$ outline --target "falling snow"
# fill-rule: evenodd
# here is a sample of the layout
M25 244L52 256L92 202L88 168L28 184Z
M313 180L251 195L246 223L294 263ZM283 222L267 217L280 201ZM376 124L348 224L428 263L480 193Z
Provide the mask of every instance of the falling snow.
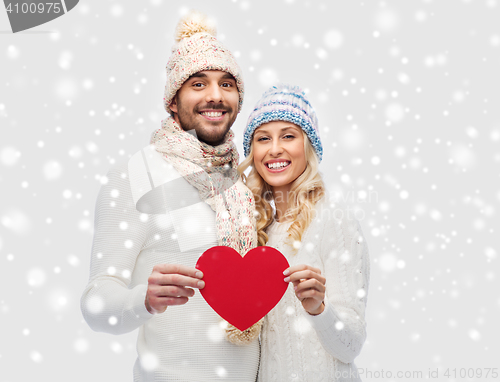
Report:
M63 167L62 166L58 161L54 160L49 160L51 161L46 162L43 167L43 173L46 179L49 180L55 180L61 177L63 171Z
M45 272L41 269L35 268L28 271L27 278L28 285L32 287L38 288L44 285L45 282L47 277Z
M20 156L21 158L21 153L16 149L12 147L4 147L0 152L0 160L3 165L7 167L13 166L18 163Z
M500 316L498 257L500 136L499 89L495 85L500 57L499 1L472 0L453 3L436 1L326 2L287 0L261 3L243 0L232 0L210 15L216 19L220 38L234 52L245 78L245 102L233 128L242 159L242 130L253 105L265 89L283 80L304 87L318 114L325 156L319 168L330 191L356 206L370 252L372 269L369 288L350 291L353 295L367 300L366 316L368 339L355 365L369 369L424 370L429 368L494 367L500 348L492 339ZM165 77L165 65L173 40L173 28L179 16L194 7L211 12L204 1L195 0L183 6L160 0L137 3L78 4L71 16L35 28L17 39L3 35L0 110L0 185L5 202L0 205L0 279L6 284L0 297L0 317L5 324L1 344L22 343L22 352L0 346L3 379L8 380L35 380L43 366L50 374L75 372L71 367L84 361L91 366L74 375L74 382L93 380L129 380L134 360L136 333L111 338L88 329L79 312L79 300L88 276L92 235L95 221L94 204L102 186L110 205L120 212L122 194L108 187L108 169L127 162L129 157L146 145L165 114L161 100ZM137 222L116 220L115 227L124 235L117 239L117 251L132 251L143 246L126 237L138 225L154 224L166 233L155 238L179 239L168 216L140 214ZM102 299L94 295L86 301L89 314L106 314L107 326L121 326ZM138 281L131 265L113 264L106 272L117 280ZM158 365L158 356L149 353L139 360L143 368L154 371ZM221 328L214 325L205 335L213 343L224 341ZM222 379L229 375L222 363L212 365L212 372ZM297 321L293 329L303 333L313 330L307 320ZM293 247L315 252L311 243L296 241ZM200 223L186 219L185 232ZM92 261L105 261L107 253L98 253ZM471 351L482 364L468 358ZM18 364L32 365L19 371Z
M157 368L158 364L158 358L155 354L151 353L146 353L140 358L141 365L145 370L149 371L153 371Z
M341 47L343 43L343 36L341 32L337 30L332 29L327 32L324 36L323 40L326 46L331 49L337 49Z

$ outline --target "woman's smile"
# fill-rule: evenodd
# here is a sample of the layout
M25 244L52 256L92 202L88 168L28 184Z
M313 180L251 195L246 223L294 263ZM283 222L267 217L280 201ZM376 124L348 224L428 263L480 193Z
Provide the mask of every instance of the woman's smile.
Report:
M292 161L282 160L272 160L265 163L265 165L270 173L277 173L282 172L290 168L291 162Z

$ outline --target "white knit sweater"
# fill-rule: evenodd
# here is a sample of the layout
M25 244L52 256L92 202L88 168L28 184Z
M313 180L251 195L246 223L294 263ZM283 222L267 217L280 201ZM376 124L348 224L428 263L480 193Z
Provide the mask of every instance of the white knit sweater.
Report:
M220 325L221 319L204 300L198 290L186 305L169 307L163 314L152 315L145 308L145 296L148 278L154 265L164 263L182 264L194 267L200 255L208 248L218 245L215 229L215 212L199 198L197 190L186 181L171 167L159 171L149 168L145 173L130 180L129 168L125 165L109 171L107 184L102 186L96 205L94 238L89 282L81 299L81 307L85 319L93 330L116 334L124 333L139 329L137 342L138 358L134 367L134 381L238 381L255 382L259 359L259 341L246 346L233 345L223 338L224 332ZM157 187L158 192L153 194L154 213L163 205L162 213L152 214L140 213L136 208L132 194L142 195L145 187L149 187L148 176L154 189L153 179L158 175L175 180L174 187L166 188ZM162 158L158 163L167 163Z
M288 235L287 230L291 223L282 223L274 222L268 229L269 240L267 245L280 250L286 257L291 265L306 264L319 268L326 279L325 311L316 316L308 315L295 295L291 282L280 303L265 317L261 339L261 358L258 382L315 381L360 381L353 359L359 354L366 337L365 324L365 308L369 277L369 263L367 247L358 223L352 216L352 212L339 204L331 203L324 198L316 206L316 216L302 237L302 245L298 252L294 255L290 246L285 243Z

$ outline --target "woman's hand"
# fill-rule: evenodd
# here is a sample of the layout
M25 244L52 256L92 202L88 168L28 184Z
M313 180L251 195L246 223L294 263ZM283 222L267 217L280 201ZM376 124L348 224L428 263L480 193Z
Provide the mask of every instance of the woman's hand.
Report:
M305 310L312 315L317 315L323 312L325 306L324 303L326 278L321 275L320 269L308 265L302 264L287 268L283 273L286 277L284 281L293 283L296 296L301 302Z

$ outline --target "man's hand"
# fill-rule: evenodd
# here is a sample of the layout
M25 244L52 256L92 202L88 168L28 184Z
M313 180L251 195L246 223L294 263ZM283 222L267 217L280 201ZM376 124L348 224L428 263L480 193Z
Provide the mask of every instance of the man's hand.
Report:
M154 266L152 273L148 279L148 287L145 301L145 305L148 311L152 314L163 313L169 305L182 305L188 302L189 297L193 296L195 292L192 288L203 289L206 283L202 281L203 273L197 269L182 265L168 264L161 264Z
M284 281L293 283L296 296L301 302L305 310L312 315L317 315L323 312L325 306L324 303L326 278L321 275L320 269L307 265L302 264L300 265L292 266L283 272L286 277Z

